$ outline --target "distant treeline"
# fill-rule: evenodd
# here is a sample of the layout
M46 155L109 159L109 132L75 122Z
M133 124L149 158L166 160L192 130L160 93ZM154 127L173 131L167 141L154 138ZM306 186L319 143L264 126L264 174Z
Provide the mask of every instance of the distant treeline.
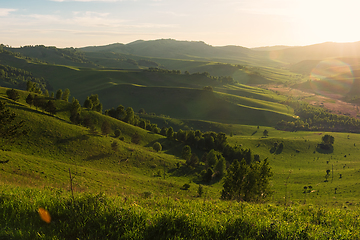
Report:
M43 91L45 91L45 89L52 90L52 88L50 84L43 78L38 78L33 76L32 73L22 69L16 68L9 66L0 64L0 83L5 85L9 85L13 87L16 86L16 88L24 90L27 90L27 82L31 81L31 82L35 83L36 87L42 90Z
M198 76L202 76L216 81L220 82L224 84L234 84L235 82L235 80L230 76L212 76L207 72L196 72L191 74L187 71L185 71L184 74L187 75ZM144 71L153 72L157 72L169 74L181 74L181 71L179 70L170 70L158 68L153 68L151 67L148 69Z
M300 117L300 118L294 121L287 122L283 120L277 123L276 128L281 130L294 131L298 130L321 131L348 132L360 132L360 121L357 119L349 116L334 114L330 112L326 109L319 107L315 107L309 104L304 102L292 101L288 101L285 103L294 108L294 114Z
M29 45L27 46L20 47L23 49L34 49L38 50L40 54L44 57L47 57L47 54L49 54L49 52L45 50L51 50L53 54L57 55L71 61L79 63L84 63L95 64L89 60L85 57L83 52L72 47L71 48L59 49L54 46L34 45L36 46Z

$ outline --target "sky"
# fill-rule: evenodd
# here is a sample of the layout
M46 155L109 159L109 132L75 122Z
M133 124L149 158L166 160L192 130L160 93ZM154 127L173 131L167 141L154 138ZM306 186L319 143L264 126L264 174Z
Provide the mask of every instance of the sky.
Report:
M250 48L255 47L280 45L301 46L325 42L353 42L360 41L360 33L357 26L360 22L360 15L358 11L360 7L360 1L356 0L227 0L0 0L0 43L14 47L29 45L36 45L55 46L61 48L107 45L114 43L127 43L139 40L172 39L194 41L201 41L214 46L236 45Z

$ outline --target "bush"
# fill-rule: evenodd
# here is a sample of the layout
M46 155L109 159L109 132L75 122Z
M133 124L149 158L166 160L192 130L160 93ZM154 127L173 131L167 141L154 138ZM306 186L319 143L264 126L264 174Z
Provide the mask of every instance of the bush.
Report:
M17 101L20 97L19 93L17 93L19 92L13 89L8 89L6 92L7 95L9 99L11 99L15 101Z
M116 129L114 133L116 139L117 138L121 135L121 130L117 129Z
M162 150L162 146L159 142L155 142L153 145L153 149L158 152Z

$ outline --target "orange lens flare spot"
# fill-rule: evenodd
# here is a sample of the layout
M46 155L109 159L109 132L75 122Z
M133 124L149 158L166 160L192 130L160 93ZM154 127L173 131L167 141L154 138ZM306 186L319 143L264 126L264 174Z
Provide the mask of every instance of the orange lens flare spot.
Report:
M44 222L49 223L51 222L51 217L49 212L43 208L39 208L38 211L40 217Z

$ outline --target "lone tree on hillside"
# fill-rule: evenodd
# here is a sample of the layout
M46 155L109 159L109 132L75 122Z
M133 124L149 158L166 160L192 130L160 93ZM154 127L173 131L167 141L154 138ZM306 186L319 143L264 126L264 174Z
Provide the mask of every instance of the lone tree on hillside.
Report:
M153 145L153 149L157 152L161 151L162 150L162 146L159 142L155 142Z
M268 130L265 129L263 132L263 136L266 137L268 136Z
M328 150L332 150L333 148L334 141L334 137L328 134L327 134L322 137L322 143L318 144L318 147L322 148L320 149Z
M334 137L328 134L327 134L323 136L322 139L323 144L330 145L334 144Z

